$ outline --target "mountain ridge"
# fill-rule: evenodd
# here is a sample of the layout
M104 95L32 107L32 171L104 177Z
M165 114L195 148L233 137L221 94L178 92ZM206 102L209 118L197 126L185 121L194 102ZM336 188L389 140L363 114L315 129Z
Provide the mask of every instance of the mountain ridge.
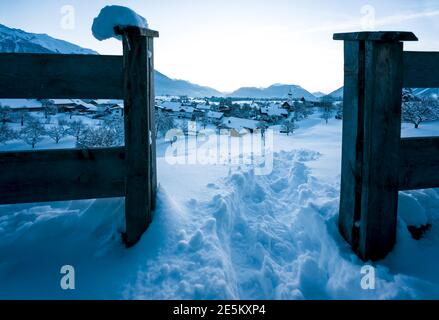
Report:
M242 87L226 95L230 97L241 98L287 98L290 92L293 99L299 99L303 97L307 100L312 101L318 100L315 96L305 89L298 85L290 84L292 85L284 84L274 84L270 86L265 88L249 87Z

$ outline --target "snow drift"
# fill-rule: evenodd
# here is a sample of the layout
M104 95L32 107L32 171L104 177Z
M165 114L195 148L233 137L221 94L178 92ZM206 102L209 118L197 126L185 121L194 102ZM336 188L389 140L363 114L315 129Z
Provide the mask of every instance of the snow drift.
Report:
M116 26L123 27L133 26L141 28L148 28L148 23L146 19L127 7L112 5L114 6L107 6L102 9L97 17L93 20L92 31L93 35L97 40L102 41L111 38L122 39L117 35L115 34L114 29Z
M230 171L227 177L207 185L215 194L210 200L190 199L184 204L174 202L161 187L154 221L139 243L132 249L126 250L120 240L120 233L123 229L123 201L118 199L81 201L38 205L5 206L1 208L0 223L0 298L17 298L188 299L361 299L438 298L439 280L436 270L438 260L436 251L439 246L439 231L434 223L431 231L420 241L413 240L407 229L405 218L411 221L413 217L402 212L398 221L398 241L394 252L385 260L375 264L377 280L376 290L363 290L360 285L362 263L338 234L337 221L339 186L322 182L311 175L307 163L316 160L320 155L313 151L301 150L275 153L272 174L258 177L250 167ZM439 195L435 189L403 193L402 203L416 202L413 207L422 207L422 217L430 222L439 220L438 207ZM67 263L76 266L77 289L68 293L59 288L59 267Z

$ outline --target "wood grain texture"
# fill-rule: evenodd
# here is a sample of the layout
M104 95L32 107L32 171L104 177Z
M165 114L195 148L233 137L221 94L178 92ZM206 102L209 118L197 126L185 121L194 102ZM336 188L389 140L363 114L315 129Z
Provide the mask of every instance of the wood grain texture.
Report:
M151 203L150 207L153 212L156 207L157 183L157 179L156 140L157 134L156 130L155 115L155 89L154 72L149 72L148 75L149 77L148 82L149 104L148 108L150 113L149 118L150 122L149 126L151 134L150 155L150 161L151 183L151 195L150 199ZM149 60L149 64L150 70L154 70L154 39L150 37L147 39L148 51L152 53Z
M421 138L405 138L401 140L400 162L399 173L399 190L405 190L418 189L439 187L439 137L425 137Z
M361 174L363 131L363 113L364 71L364 42L344 42L344 97L342 155L341 188L340 201L339 226L340 231L344 238L355 248L358 240L358 233L354 226L355 222L359 220L361 195Z
M124 57L124 74L125 134L126 166L127 169L125 200L126 229L125 240L126 246L132 246L138 241L151 222L152 218L151 211L151 174L150 161L151 157L150 134L150 114L151 102L151 75L153 71L149 62L148 38L135 33L127 32L123 35Z
M403 47L401 42L384 42L366 41L364 108L364 131L362 177L361 198L361 215L358 248L358 255L365 261L383 259L392 249L396 239L397 207L399 174L398 169L400 148L401 104L403 55Z
M411 88L434 88L439 87L439 52L416 52L406 51L404 54L404 87Z
M0 152L0 167L2 171L0 177L0 204L26 203L69 200L120 197L124 196L125 190L125 155L124 148L109 148L105 149L73 149L38 151L4 152Z
M47 54L34 54L0 53L0 98L21 98L52 99L85 98L96 99L100 98L111 99L123 99L123 78L122 67L123 61L121 56L81 55Z

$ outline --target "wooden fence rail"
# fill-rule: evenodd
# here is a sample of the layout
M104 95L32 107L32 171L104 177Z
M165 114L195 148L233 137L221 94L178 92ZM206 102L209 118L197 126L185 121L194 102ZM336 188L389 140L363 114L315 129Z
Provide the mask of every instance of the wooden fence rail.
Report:
M129 27L115 30L123 37L123 56L32 54L0 54L0 98L94 98L124 99L125 146L119 148L50 150L42 151L0 152L0 204L54 201L117 197L125 197L126 230L124 237L127 246L135 245L152 220L152 213L155 208L155 199L157 187L155 127L154 122L154 83L153 38L159 36L157 31Z
M359 32L355 33L334 34L334 40L344 40L345 72L341 189L339 223L341 234L351 245L354 251L364 260L377 260L386 256L394 246L396 234L398 191L403 190L435 187L439 186L439 138L435 137L400 139L402 87L439 87L439 52L403 52L403 41L417 41L415 35L410 32Z

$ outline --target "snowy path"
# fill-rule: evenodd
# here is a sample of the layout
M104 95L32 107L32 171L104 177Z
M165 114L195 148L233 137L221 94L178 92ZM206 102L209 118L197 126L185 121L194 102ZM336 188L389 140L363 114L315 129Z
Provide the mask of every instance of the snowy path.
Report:
M439 298L439 276L436 271L439 263L439 192L433 189L401 193L398 226L398 241L394 251L387 259L376 264L377 281L376 290L363 290L360 285L362 264L340 237L337 229L340 147L340 122L331 120L328 126L313 118L301 123L301 128L292 137L275 136L273 172L265 176L257 176L251 169L206 165L169 165L162 156L158 162L160 186L158 207L154 221L137 246L126 251L120 240L120 233L123 229L123 203L122 199L97 200L9 206L0 206L0 298L46 298L155 299L159 298L208 299L232 298L237 299L326 299ZM72 264L76 271L76 290L63 292L59 285L61 265ZM430 222L433 226L421 241L413 240L405 227L408 222ZM417 134L437 134L439 125L427 123ZM411 135L413 130L404 127L403 135Z

